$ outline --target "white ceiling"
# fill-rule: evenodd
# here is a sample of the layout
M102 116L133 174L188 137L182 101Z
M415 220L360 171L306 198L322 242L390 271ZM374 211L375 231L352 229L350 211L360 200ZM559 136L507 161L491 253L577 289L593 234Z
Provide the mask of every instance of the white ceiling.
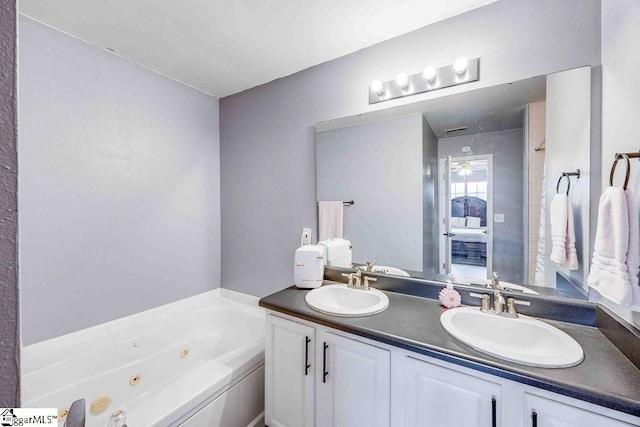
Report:
M212 95L223 97L265 83L489 3L496 0L188 0L18 0L20 13L98 46L111 49L122 56Z

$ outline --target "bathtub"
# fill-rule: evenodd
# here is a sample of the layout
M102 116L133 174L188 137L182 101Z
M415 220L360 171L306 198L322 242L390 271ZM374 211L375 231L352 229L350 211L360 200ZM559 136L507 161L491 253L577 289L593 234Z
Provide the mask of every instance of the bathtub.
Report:
M85 398L87 427L107 426L111 414L118 410L126 411L128 427L157 426L237 426L257 425L262 422L261 414L264 406L264 311L257 306L257 299L230 291L219 289L111 322L25 347L22 352L22 407L58 408L60 426L65 411L76 399Z

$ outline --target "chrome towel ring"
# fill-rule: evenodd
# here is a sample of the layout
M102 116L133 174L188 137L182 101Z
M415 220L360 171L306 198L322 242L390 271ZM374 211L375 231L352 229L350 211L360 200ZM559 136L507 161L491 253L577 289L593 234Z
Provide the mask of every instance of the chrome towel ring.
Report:
M613 180L615 172L616 167L619 160L623 158L626 160L626 166L627 166L626 170L624 183L623 188L625 191L627 188L630 176L630 170L631 166L630 161L630 156L626 153L616 153L616 157L611 169L610 176L610 186L613 186Z
M574 172L563 172L557 183L556 189L556 193L560 194L559 193L559 190L562 179L566 177L567 179L567 186L566 193L568 196L570 189L571 182L570 178L571 176L575 176L579 179L581 174L580 169L576 169L576 171Z

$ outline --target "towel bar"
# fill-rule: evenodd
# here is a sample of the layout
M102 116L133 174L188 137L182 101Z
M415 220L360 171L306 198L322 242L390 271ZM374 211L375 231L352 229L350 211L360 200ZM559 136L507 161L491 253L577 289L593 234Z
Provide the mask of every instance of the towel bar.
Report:
M343 201L343 205L346 206L350 206L355 204L355 201L351 200L352 201ZM316 203L319 204L319 202Z

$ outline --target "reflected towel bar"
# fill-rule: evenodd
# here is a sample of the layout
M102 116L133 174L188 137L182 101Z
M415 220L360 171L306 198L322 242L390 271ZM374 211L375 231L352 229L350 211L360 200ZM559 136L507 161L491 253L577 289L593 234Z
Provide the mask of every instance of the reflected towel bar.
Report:
M563 172L557 183L556 192L557 193L559 193L559 189L562 178L566 177L567 179L567 188L566 192L567 196L569 194L571 181L570 178L572 176L576 176L579 180L581 173L580 169L576 169L576 171L574 172Z
M350 201L343 201L343 205L346 206L351 206L355 204L356 203L352 200ZM316 203L319 204L319 202Z

